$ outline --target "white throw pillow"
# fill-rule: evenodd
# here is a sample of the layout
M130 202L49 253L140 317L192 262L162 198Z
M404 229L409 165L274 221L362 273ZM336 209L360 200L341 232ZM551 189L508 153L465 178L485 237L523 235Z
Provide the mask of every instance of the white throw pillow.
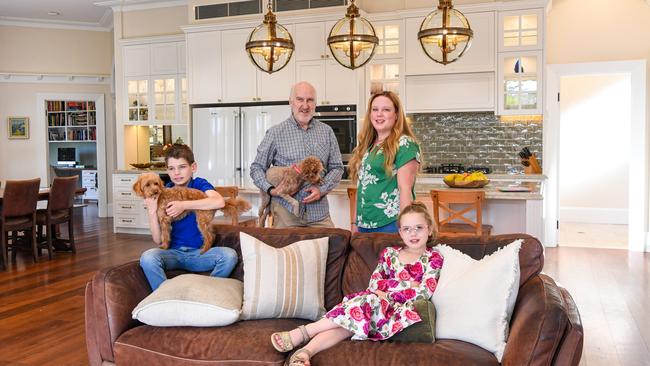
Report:
M244 295L241 319L286 318L299 318L313 320L317 320L325 313L324 304L324 283L329 240L327 237L309 240L298 241L282 248L274 248L255 238L245 233L240 232L240 241L244 271Z
M227 278L217 278L204 275L190 274L184 274L165 281L151 294L140 302L132 312L132 317L146 324L154 326L187 326L204 327L229 325L237 321L240 315L243 295L243 283L239 280Z
M496 252L477 261L456 249L443 245L437 247L444 259L437 287L432 299L437 312L436 327L436 339L456 339L475 344L493 353L500 363L502 358L509 332L509 323L518 294L520 274L519 258L518 254L523 240L517 240Z

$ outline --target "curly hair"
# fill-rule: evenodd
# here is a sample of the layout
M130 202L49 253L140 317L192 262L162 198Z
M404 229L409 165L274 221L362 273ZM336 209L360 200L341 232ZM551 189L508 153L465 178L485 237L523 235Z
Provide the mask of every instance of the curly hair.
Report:
M169 158L179 159L184 158L189 164L193 164L195 161L193 152L189 146L182 144L174 144L164 151L165 163L168 163Z
M397 119L390 134L382 144L384 159L384 168L387 176L391 176L394 162L399 146L399 139L403 134L417 141L411 128L410 121L406 118L403 107L398 96L394 93L390 91L383 92L374 94L369 101L365 116L363 125L358 137L359 143L353 152L349 164L349 175L355 184L358 179L358 173L363 156L369 149L377 138L377 133L371 122L372 104L376 98L382 96L390 99L394 106Z

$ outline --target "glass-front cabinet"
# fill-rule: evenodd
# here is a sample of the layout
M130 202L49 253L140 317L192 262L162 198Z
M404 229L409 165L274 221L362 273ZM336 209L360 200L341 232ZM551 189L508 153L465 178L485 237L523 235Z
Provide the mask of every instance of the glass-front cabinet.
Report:
M391 91L399 95L401 87L403 84L400 80L400 76L401 60L378 60L374 61L368 66L368 70L370 86L369 96L386 91Z
M499 103L498 115L535 114L542 114L542 108L541 102L542 90L541 84L542 76L542 51L529 51L525 52L512 52L499 54L499 80L501 80L498 93Z
M371 95L385 91L392 91L399 95L403 95L403 70L404 66L403 57L404 52L403 39L404 20L401 19L397 20L373 21L374 28L379 41L373 58L366 67L366 81L367 83L365 103Z
M149 119L149 81L145 79L127 79L127 97L128 101L127 108L128 113L127 116L127 121L130 123L148 123Z
M528 9L530 10L507 11L499 13L499 52L531 50L539 50L543 49L543 9Z
M403 21L397 21L377 22L373 23L374 28L379 41L375 51L375 58L384 58L401 57L401 30Z

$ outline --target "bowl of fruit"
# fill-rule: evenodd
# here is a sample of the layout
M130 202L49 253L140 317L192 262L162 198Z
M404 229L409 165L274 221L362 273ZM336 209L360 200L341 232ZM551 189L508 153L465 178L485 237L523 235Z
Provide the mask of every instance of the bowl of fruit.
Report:
M468 172L460 174L449 174L443 178L444 183L450 187L455 188L481 188L485 186L489 183L489 179L481 172L476 171L470 173Z

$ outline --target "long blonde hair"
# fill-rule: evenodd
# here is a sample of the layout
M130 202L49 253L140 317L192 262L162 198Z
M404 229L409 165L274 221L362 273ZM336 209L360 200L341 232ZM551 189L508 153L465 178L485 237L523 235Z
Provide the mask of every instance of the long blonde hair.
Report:
M405 115L403 107L399 98L396 94L390 91L383 92L374 94L369 101L362 128L358 136L359 143L355 149L349 163L349 175L354 183L357 182L360 165L364 155L372 145L377 137L377 133L371 122L372 104L376 98L382 96L391 100L395 109L397 119L388 137L382 142L382 146L384 157L384 169L387 176L392 175L392 169L397 152L399 148L399 140L402 135L410 137L415 141L417 141L412 130L410 122Z

